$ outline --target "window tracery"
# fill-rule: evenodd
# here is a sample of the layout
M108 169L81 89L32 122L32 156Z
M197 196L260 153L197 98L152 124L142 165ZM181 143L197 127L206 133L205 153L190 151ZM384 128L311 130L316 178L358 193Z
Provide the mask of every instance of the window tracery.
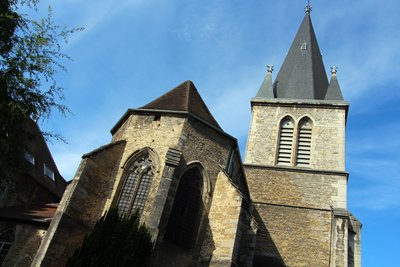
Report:
M128 214L133 212L137 210L140 215L143 211L152 182L154 173L153 168L153 163L149 155L145 155L137 160L130 166L126 176L125 182L121 192L117 207L118 207L120 214Z

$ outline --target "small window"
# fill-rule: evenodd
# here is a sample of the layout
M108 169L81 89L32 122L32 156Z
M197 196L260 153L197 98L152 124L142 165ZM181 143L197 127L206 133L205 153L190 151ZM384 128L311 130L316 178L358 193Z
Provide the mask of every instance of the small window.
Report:
M304 50L302 51L307 50L307 43L304 41L301 46L301 50Z
M154 121L160 121L161 119L161 115L158 115L158 114L154 116Z
M33 165L35 165L35 158L32 154L27 151L26 150L24 156L25 160L26 160Z
M53 180L53 181L55 180L54 173L51 169L46 166L46 164L44 164L44 175Z
M15 234L13 229L7 229L0 233L0 264L1 266L3 262L6 257L9 250L10 249L15 238Z

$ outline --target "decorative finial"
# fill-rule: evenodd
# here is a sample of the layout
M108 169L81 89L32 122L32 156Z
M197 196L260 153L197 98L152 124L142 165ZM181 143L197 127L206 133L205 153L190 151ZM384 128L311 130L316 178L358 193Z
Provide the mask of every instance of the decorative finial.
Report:
M268 73L272 73L274 69L274 66L271 64L267 66L267 69Z
M331 74L332 76L336 76L338 68L337 66L331 66Z
M310 4L310 1L308 0L308 3L306 7L304 8L305 12L305 13L310 14L312 10L312 8Z

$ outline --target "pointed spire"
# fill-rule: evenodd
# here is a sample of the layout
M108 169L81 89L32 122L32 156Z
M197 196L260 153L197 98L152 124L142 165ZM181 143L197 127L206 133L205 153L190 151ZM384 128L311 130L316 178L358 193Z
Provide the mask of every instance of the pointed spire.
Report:
M272 79L273 65L268 65L267 68L267 73L263 82L256 96L257 97L270 98L274 98L273 88L272 83Z
M311 6L308 4L305 9L306 14L297 33L288 53L275 81L275 90L277 98L306 99L324 99L328 85L328 81L323 62L321 53L318 44L313 27L310 14L311 10Z
M331 79L324 99L327 100L344 100L343 97L337 78L337 68L336 66L332 66L331 69Z

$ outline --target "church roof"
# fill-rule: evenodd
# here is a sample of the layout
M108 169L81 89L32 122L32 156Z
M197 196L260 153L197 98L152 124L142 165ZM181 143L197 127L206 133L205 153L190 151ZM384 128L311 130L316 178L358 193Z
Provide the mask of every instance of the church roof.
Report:
M272 75L273 67L271 64L269 67L268 65L268 70L263 82L256 96L256 97L273 98L274 98L274 95L272 81Z
M332 76L325 96L325 100L343 100L343 96L338 81L336 74L336 68L333 68L332 71Z
M304 99L324 99L328 85L328 81L320 50L315 34L311 20L310 9L308 9L292 44L281 68L276 78L274 85L274 93L275 98Z
M153 110L183 111L184 111L196 116L216 127L221 130L221 128L210 112L200 95L192 81L187 80L163 95L151 102L138 109Z

